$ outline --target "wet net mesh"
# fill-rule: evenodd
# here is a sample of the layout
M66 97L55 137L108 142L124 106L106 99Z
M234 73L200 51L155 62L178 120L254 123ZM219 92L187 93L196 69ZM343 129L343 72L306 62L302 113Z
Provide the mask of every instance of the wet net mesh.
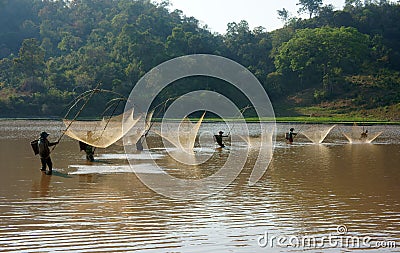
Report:
M186 152L192 152L195 145L195 141L199 130L205 115L205 112L196 124L192 123L189 118L185 117L181 122L169 122L163 125L161 131L154 131L159 135L177 148L182 150Z
M308 139L314 143L318 144L323 142L327 136L336 125L330 126L319 125L315 125L315 126L310 127L302 131L302 134L308 138Z
M139 121L132 127L130 129L124 136L122 139L118 140L115 144L120 146L127 145L136 145L136 143L140 140L142 143L141 137L146 135L150 129L152 125L151 121L154 113L154 111L153 111L148 114L147 115L145 119L145 125L143 128L143 121L144 117L139 118L142 119Z
M74 139L85 143L98 148L106 148L117 142L119 140L128 132L129 132L140 119L141 117L140 115L135 118L133 109L119 115L112 117L106 117L101 120L97 121L73 121L71 124L71 120L63 119L64 124L67 128L66 135Z
M370 143L380 136L383 132L376 132L374 133L368 132L367 133L365 128L356 124L354 124L351 128L351 130L343 131L342 129L342 134L348 139L350 143ZM364 135L362 134L365 133Z

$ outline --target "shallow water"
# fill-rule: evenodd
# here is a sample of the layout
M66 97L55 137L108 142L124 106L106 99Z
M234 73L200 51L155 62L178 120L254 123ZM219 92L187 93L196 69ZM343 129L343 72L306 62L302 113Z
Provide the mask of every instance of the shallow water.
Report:
M351 126L337 126L327 137L322 145L314 145L300 133L312 125L279 124L273 160L263 178L255 186L249 186L248 181L252 166L251 158L257 154L250 152L250 161L236 180L216 195L196 201L170 200L148 189L132 171L127 161L123 147L113 146L104 150L96 150L96 163L86 163L76 141L65 137L52 154L52 160L57 171L50 177L39 172L40 160L34 156L29 144L43 129L50 133L50 141L56 140L63 127L62 123L54 121L0 121L0 152L2 161L0 183L0 252L105 252L132 251L167 252L284 252L301 250L337 252L342 251L357 251L356 247L335 247L328 244L321 248L308 247L304 248L284 247L276 246L263 248L258 245L259 238L266 233L270 236L298 237L311 236L318 238L338 235L337 226L344 225L349 229L346 235L361 238L368 236L375 241L395 242L398 248L384 248L380 251L400 252L400 126L380 126L368 127L370 133L384 131L383 135L370 144L349 144L342 132L351 131ZM139 173L153 173L152 158L169 173L179 178L198 179L207 177L216 172L230 152L229 148L224 150L216 150L211 146L196 148L196 152L203 152L211 158L205 164L198 166L185 166L175 162L161 146L161 140L154 135L150 135L152 149L147 153L130 154L130 158L137 159ZM293 145L289 146L283 140L284 132L292 126L300 132ZM222 125L205 123L199 133L220 131ZM250 134L257 136L256 130L251 128Z

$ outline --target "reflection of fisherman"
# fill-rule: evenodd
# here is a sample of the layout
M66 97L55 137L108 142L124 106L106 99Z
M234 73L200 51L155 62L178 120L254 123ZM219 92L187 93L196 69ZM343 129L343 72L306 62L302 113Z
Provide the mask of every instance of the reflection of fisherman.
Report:
M297 134L298 133L294 133L294 130L296 129L292 128L291 128L289 132L290 133L286 133L286 137L285 135L288 144L293 144L294 138Z
M86 143L79 141L80 151L84 150L86 154L86 160L92 162L94 161L94 151L93 146L90 145ZM94 141L93 136L93 135L92 131L88 131L87 134L87 141L90 142Z
M224 136L223 133L225 132L221 131L220 131L218 135L214 135L216 141L218 145L222 148L226 147L225 146L223 142L223 137L227 137L229 136Z
M363 131L361 135L361 139L366 139L368 136L368 130L364 130L366 131Z
M50 155L50 151L49 147L52 146L57 145L59 142L50 143L47 138L49 135L48 133L44 132L43 131L40 135L40 138L38 142L38 146L40 158L42 166L41 171L46 171L46 166L50 167L49 168L48 174L51 174L52 172L52 163Z
M43 197L48 196L49 191L50 179L52 177L48 177L42 174L42 176L40 180L40 197Z

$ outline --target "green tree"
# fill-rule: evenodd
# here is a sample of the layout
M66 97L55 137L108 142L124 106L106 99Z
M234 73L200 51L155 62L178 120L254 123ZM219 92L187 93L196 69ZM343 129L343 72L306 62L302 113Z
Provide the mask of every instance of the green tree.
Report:
M360 70L362 63L371 55L369 50L370 42L369 36L361 33L353 28L340 28L322 27L322 28L298 30L293 38L282 44L275 59L275 64L277 69L280 73L295 72L301 81L308 81L311 83L313 77L317 77L325 90L331 92L333 88L334 80L340 73L349 74L354 73Z
M250 30L249 25L247 21L242 20L241 22L237 23L233 22L228 24L227 31L224 40L226 46L229 51L228 56L246 66L250 63L245 59L249 57L249 50L251 50L251 46L254 41L254 36Z
M283 8L282 10L277 10L278 15L279 19L283 21L284 24L286 24L289 19L290 15L289 11L287 9Z
M361 0L345 0L345 9L348 8L358 8L362 7L362 3Z
M3 86L0 87L0 89L6 86L10 86L12 84L13 74L13 61L7 58L4 58L0 60L0 83L3 83Z
M82 39L79 37L74 36L70 33L65 33L61 41L57 46L61 51L70 52L78 50L79 48L82 44Z
M188 45L188 41L186 33L183 31L182 27L176 27L172 30L172 34L167 38L166 46L167 52L170 56L175 57L188 54L188 49L189 51Z
M298 12L301 13L308 13L310 18L311 19L313 15L314 15L318 14L319 10L322 5L322 0L299 0L299 3L296 4L301 6Z
M19 52L19 57L15 59L16 68L23 73L25 78L31 78L31 84L29 84L27 89L30 90L32 89L32 84L36 84L36 78L43 75L45 67L45 51L42 47L41 48L37 39L25 39L23 42Z

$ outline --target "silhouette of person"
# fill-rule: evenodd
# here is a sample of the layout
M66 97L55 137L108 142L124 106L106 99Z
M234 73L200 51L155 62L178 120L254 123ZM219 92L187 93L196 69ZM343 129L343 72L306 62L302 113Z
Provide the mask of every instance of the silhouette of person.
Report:
M218 135L214 135L216 141L218 145L222 148L226 147L225 146L223 142L223 137L227 137L229 136L224 136L223 133L224 133L223 131L219 131L219 134Z
M93 146L90 145L86 143L79 141L80 150L83 151L81 150L85 151L86 155L86 160L92 162L94 161L94 151ZM91 131L87 131L87 140L88 142L92 142L96 140L94 139L93 138L93 132Z
M361 137L361 139L366 139L368 136L368 130L364 130L366 131L362 132Z
M288 144L293 144L294 138L297 134L298 133L294 133L294 130L296 129L292 128L291 128L289 132L290 133L286 133L286 139Z
M41 171L43 171L50 175L52 174L52 168L53 166L52 161L50 155L50 151L49 147L52 146L56 145L60 142L56 142L50 143L47 138L49 135L48 133L44 132L43 131L40 135L40 138L38 142L38 146L39 154L42 166L41 169ZM49 169L47 173L46 170L46 169L47 165Z

